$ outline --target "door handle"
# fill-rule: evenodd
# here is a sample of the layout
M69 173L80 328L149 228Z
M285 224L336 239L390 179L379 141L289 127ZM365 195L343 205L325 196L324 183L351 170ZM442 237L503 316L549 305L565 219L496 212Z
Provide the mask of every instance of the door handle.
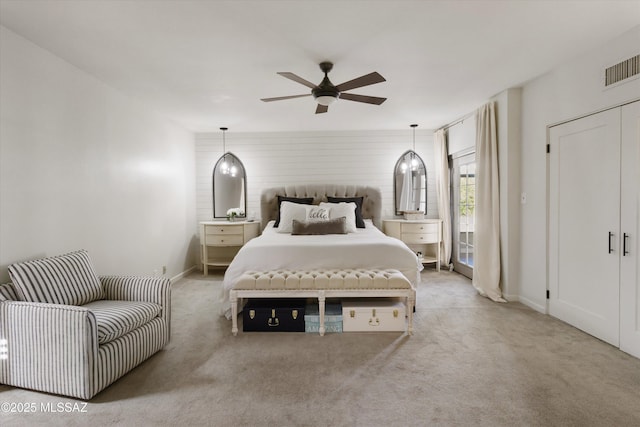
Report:
M623 256L625 256L630 253L627 250L627 238L630 236L626 233L624 233L623 236Z
M608 234L608 252L609 254L613 252L612 245L611 241L613 234L614 233L610 232Z

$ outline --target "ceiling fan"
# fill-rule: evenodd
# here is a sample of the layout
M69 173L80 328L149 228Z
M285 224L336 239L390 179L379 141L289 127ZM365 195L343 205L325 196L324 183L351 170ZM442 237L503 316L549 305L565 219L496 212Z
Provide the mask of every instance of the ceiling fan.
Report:
M316 109L316 114L328 112L328 106L339 98L340 99L379 105L387 99L385 98L345 93L345 91L386 81L379 73L373 72L343 83L336 86L332 84L327 75L333 67L332 62L322 62L319 65L325 76L320 84L316 85L290 72L278 72L277 74L311 88L311 93L307 94L260 99L267 102L283 100L304 97L313 95L314 99L319 103Z

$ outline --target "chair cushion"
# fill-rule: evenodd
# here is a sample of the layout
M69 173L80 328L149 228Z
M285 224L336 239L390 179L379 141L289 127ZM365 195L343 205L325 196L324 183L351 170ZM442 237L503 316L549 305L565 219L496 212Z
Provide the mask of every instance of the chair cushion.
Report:
M17 292L19 298L24 301L71 305L81 305L104 298L104 292L101 284L94 270L86 249L53 257L13 264L8 267L9 273Z
M96 319L98 334L98 344L105 344L112 341L145 324L160 314L162 307L156 303L133 301L107 300L102 300L89 303L83 306L93 313Z
M15 290L15 287L10 283L6 283L8 284L1 284L0 287L0 301L15 301L19 300L18 296Z

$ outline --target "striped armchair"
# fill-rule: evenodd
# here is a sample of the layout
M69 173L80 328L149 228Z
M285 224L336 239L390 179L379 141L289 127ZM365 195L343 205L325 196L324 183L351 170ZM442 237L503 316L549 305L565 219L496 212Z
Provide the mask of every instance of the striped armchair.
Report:
M8 266L13 283L0 285L0 383L30 389L88 400L165 346L170 340L170 280L163 278L120 277L96 277L85 250L70 254Z

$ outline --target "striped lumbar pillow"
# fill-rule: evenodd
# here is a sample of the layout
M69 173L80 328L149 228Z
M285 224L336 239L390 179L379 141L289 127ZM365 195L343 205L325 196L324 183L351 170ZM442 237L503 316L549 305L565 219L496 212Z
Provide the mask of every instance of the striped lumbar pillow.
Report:
M0 302L3 301L17 301L18 299L14 286L10 283L6 283L8 284L1 284L0 287Z
M81 250L75 252L53 257L13 264L8 267L9 273L20 299L24 301L71 305L81 305L104 298L104 291L91 263L87 250Z

